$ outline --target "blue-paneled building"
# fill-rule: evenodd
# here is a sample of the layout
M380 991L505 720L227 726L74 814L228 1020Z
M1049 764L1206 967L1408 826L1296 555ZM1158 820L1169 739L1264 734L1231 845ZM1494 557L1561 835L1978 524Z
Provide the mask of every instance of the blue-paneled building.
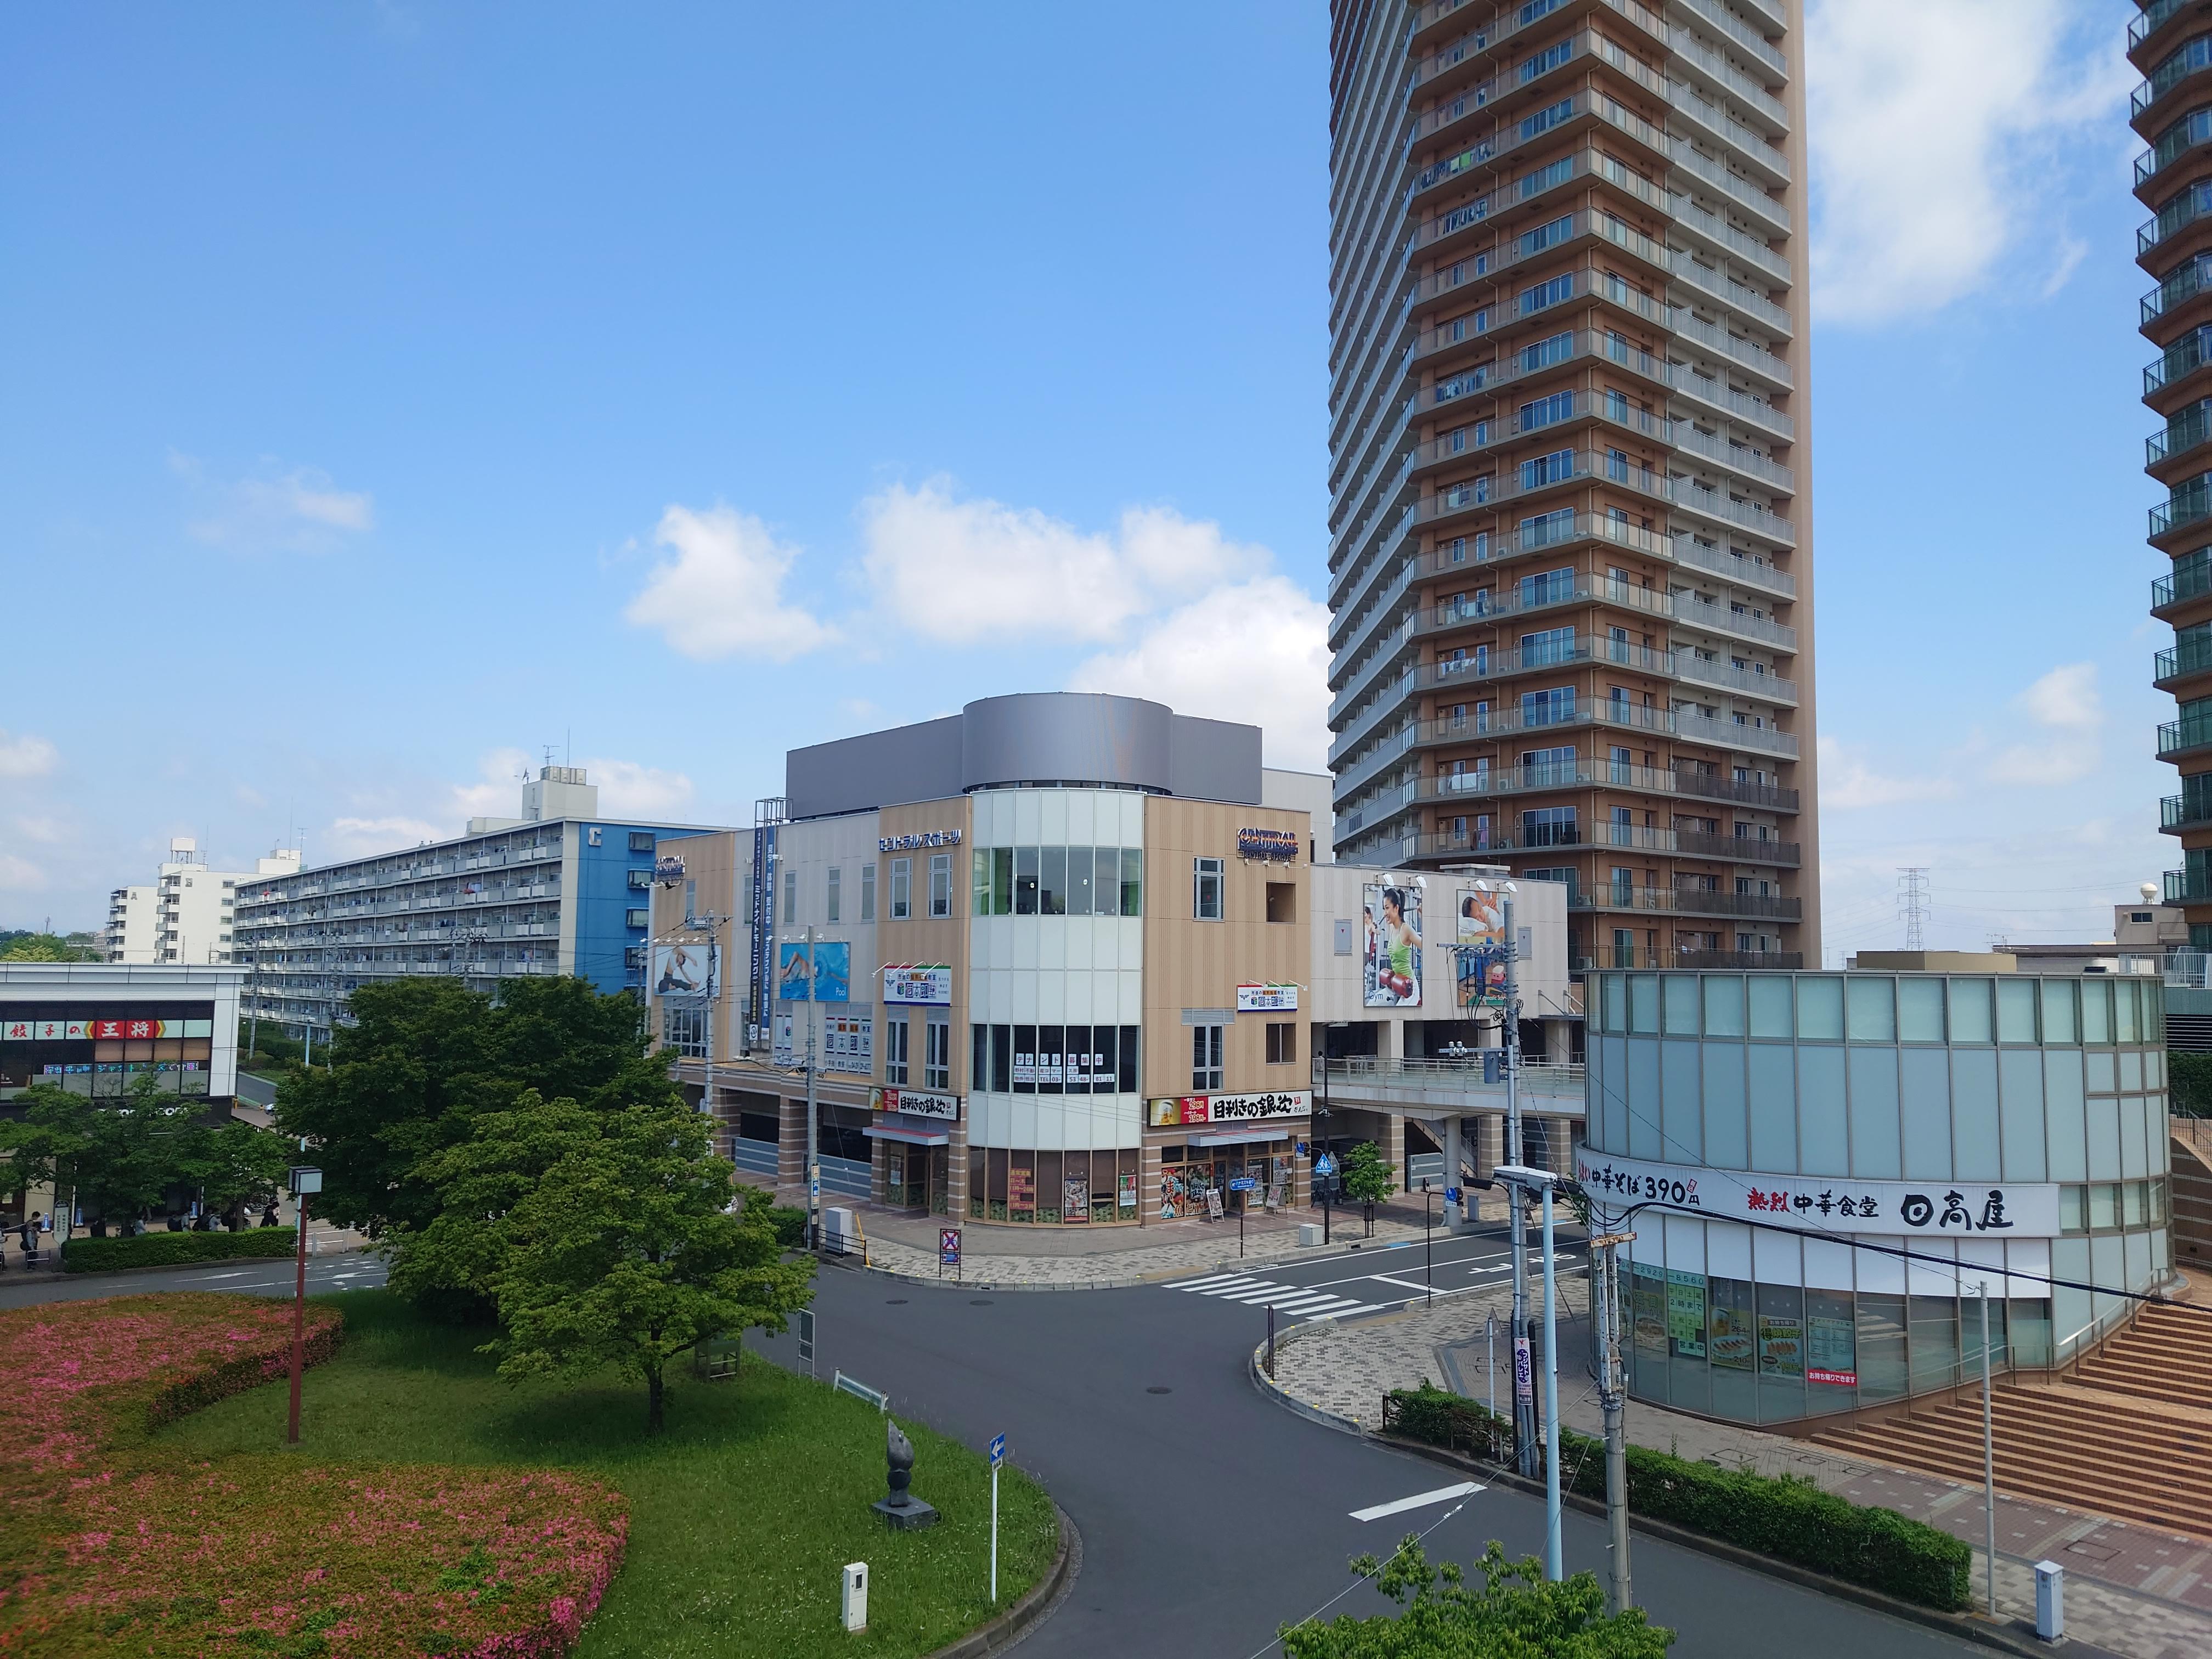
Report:
M290 1031L326 1036L359 985L407 975L454 975L488 992L513 975L578 975L606 991L642 990L647 971L652 877L658 841L698 832L698 827L603 817L584 769L548 766L524 786L520 817L471 819L461 837L239 884L235 910L234 960L248 970L241 1014L256 1013Z

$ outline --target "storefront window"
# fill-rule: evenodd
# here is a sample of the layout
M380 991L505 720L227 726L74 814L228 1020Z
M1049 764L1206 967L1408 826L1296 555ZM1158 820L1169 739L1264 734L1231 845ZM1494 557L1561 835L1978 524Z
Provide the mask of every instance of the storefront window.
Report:
M1655 1401L1668 1401L1667 1373L1666 1285L1664 1269L1640 1262L1631 1264L1631 1330L1639 1377L1647 1379L1647 1391Z
M1957 1299L1952 1297L1911 1296L1908 1297L1910 1376L1914 1393L1953 1384L1959 1377L1960 1342Z
M1858 1383L1860 1401L1869 1403L1902 1397L1906 1392L1908 1384L1904 1297L1863 1292L1856 1295Z
M1993 981L1985 978L1954 979L1949 981L1950 1041L1954 1046L1987 1044L1992 1041L1991 993Z
M1939 978L1900 978L1897 982L1900 1040L1908 1042L1942 1042L1944 1039L1944 981Z
M2045 1298L2014 1298L2008 1304L2008 1328L2014 1365L2023 1367L2046 1366L2051 1363L2051 1327L2049 1299Z
M1982 1297L1968 1295L1960 1300L1961 1358L1960 1380L1970 1382L1978 1380L1981 1373L1984 1311ZM2007 1331L2007 1305L2002 1298L1991 1298L1987 1311L1991 1372L2001 1375L2011 1362Z
M1749 981L1750 1034L1753 1038L1787 1039L1793 1034L1792 981L1784 975L1755 975Z
M2108 981L2086 980L2081 987L2082 1041L2087 1044L2103 1045L2112 1042L2112 988Z
M2111 1230L2118 1225L2118 1188L2116 1183L2099 1182L2087 1188L2089 1224L2092 1230Z
M1811 1041L1842 1041L1844 1035L1843 984L1839 979L1828 977L1807 977L1797 984L1797 1035L1801 1039Z
M1677 1407L1702 1413L1710 1409L1706 1333L1705 1282L1703 1275L1672 1269L1666 1273L1666 1324L1668 1341L1668 1400Z
M1856 1401L1856 1346L1851 1295L1844 1292L1808 1289L1806 1292L1806 1370L1808 1415L1850 1409ZM1925 981L1936 985L1940 994L1940 981Z
M1762 1283L1757 1286L1758 1313L1759 1416L1763 1421L1790 1421L1802 1418L1805 1412L1804 1375L1805 1336L1802 1289Z
M1748 1281L1716 1277L1709 1279L1711 1409L1715 1415L1747 1422L1755 1420L1756 1350L1753 1288Z

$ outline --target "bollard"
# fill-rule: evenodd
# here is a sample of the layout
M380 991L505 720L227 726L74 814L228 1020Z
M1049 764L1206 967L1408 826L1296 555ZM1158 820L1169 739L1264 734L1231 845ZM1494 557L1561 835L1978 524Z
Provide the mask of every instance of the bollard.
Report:
M865 1631L867 1621L867 1599L868 1568L865 1562L848 1563L842 1571L842 1611L844 1629L850 1633Z
M2063 1595L2064 1567L2060 1564L2047 1559L2036 1563L2036 1634L2045 1641L2055 1643L2063 1638Z

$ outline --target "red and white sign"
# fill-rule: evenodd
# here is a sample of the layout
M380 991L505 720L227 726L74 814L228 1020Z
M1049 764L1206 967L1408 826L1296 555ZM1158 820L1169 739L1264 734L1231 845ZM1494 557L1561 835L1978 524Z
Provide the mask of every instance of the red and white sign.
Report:
M1857 1374L1854 1371L1838 1370L1808 1368L1806 1373L1808 1380L1812 1382L1851 1387L1857 1386Z

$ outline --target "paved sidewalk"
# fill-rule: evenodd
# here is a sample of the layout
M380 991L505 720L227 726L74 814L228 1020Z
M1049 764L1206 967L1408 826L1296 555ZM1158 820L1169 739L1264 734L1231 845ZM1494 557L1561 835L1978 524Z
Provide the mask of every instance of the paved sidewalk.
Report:
M2066 1565L2068 1634L2130 1659L2200 1659L2212 1652L2212 1543L2036 1503L1999 1496L1997 1587L2000 1613L2033 1621L2035 1561L2052 1558ZM1502 1288L1436 1306L1354 1322L1303 1326L1277 1343L1276 1383L1301 1403L1375 1431L1386 1389L1416 1387L1424 1378L1488 1404L1484 1317L1496 1315L1499 1336L1496 1398L1510 1402L1510 1291ZM1975 1547L1974 1587L1978 1604L1985 1578L1982 1490L1838 1455L1805 1441L1718 1423L1631 1401L1626 1418L1631 1442L1682 1456L1771 1474L1798 1474L1855 1502L1887 1507L1951 1533ZM1587 1435L1601 1433L1601 1415L1586 1358L1587 1283L1576 1277L1559 1282L1561 1423Z

